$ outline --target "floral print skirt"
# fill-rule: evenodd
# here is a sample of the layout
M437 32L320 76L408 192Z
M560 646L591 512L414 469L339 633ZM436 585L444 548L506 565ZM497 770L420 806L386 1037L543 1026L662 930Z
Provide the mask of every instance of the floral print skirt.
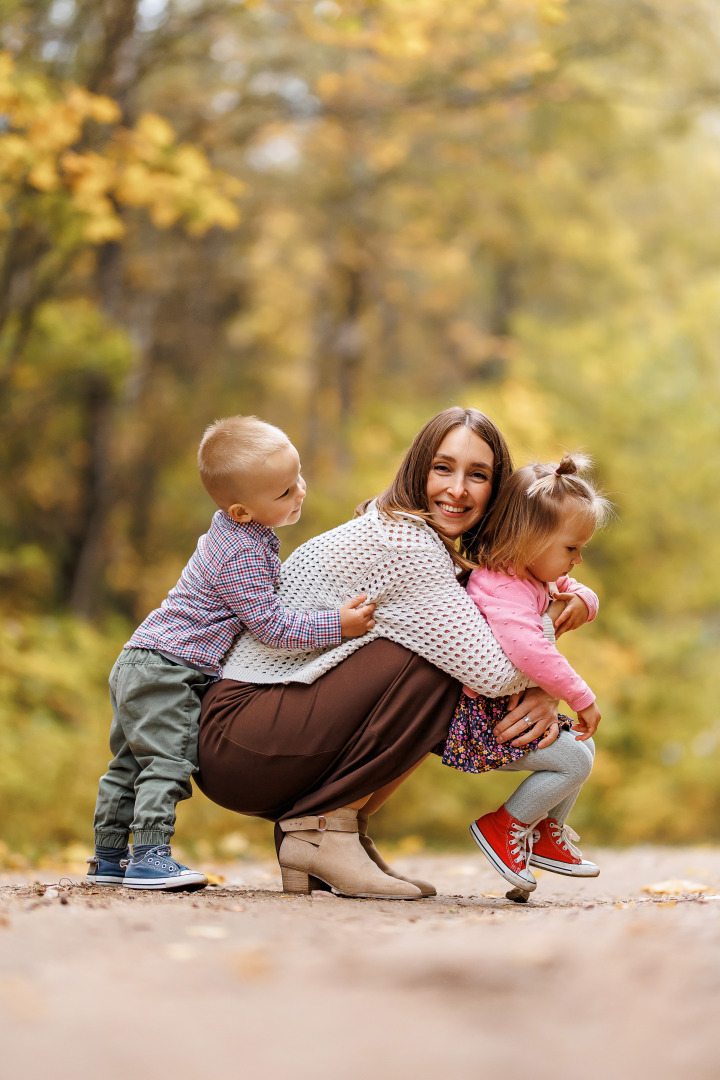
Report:
M442 763L464 772L477 773L494 770L521 759L530 751L537 749L542 736L523 747L514 747L509 743L499 744L493 733L493 728L505 715L508 709L509 697L488 698L481 696L473 698L462 692L450 726L446 741L434 748L434 752L442 756ZM568 717L558 713L562 730L570 730L573 721Z

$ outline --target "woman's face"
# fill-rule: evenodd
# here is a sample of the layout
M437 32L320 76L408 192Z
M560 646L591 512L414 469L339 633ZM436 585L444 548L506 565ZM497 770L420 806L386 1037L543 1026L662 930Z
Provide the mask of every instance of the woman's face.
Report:
M453 540L477 525L484 514L491 496L494 464L494 455L489 445L471 430L459 425L448 433L437 448L427 480L427 493L432 520L444 535Z

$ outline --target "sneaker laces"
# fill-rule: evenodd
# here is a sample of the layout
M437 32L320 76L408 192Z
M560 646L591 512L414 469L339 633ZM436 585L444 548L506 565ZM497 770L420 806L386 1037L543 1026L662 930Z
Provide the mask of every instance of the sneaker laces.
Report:
M570 827L566 824L556 823L550 825L550 830L553 837L557 844L563 848L576 858L582 858L582 852L575 846L573 842L578 842L580 838L578 834Z
M526 825L516 822L511 825L509 830L510 840L509 847L515 859L519 862L524 859L524 869L528 868L529 860L532 853L534 838L534 824Z

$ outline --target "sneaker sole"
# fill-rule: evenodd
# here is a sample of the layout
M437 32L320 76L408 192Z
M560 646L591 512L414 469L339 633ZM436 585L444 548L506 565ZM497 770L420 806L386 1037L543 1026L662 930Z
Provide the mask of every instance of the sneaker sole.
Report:
M125 880L123 876L97 875L87 875L85 878L85 882L90 885L113 886L122 886Z
M585 878L593 878L599 876L600 872L600 868L595 866L591 869L581 864L568 864L538 856L532 855L529 861L529 865L551 872L567 876L571 876Z
M473 838L495 869L510 883L525 892L532 892L536 887L536 883L522 878L511 870L505 865L477 827L474 821L470 826L470 831Z
M138 890L190 891L197 891L206 887L209 883L207 879L200 879L179 881L170 879L155 881L124 880L122 884L127 888Z

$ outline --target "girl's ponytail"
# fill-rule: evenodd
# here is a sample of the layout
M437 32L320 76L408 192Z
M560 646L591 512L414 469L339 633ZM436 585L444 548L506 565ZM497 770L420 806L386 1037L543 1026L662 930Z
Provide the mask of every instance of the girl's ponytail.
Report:
M527 495L530 499L537 494L541 494L551 498L561 499L569 495L586 491L589 486L586 481L575 482L580 479L580 475L591 468L592 462L589 457L578 452L565 454L558 464L537 465L531 466L536 477L527 489Z
M575 452L572 454L565 454L555 469L555 475L559 477L566 475L577 475L589 470L592 464L591 459L586 455Z

